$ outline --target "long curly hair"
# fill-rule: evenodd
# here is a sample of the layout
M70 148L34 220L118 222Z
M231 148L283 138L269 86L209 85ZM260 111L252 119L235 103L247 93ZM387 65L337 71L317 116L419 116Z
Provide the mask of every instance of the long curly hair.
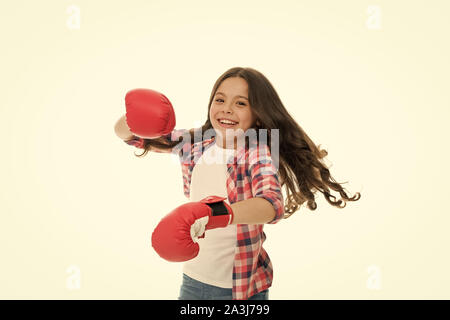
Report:
M251 109L256 118L255 129L267 129L269 138L271 129L279 128L279 173L281 187L285 187L287 197L284 206L284 218L288 218L302 206L305 202L310 210L316 210L315 195L318 191L322 193L330 205L340 208L344 208L347 201L356 201L360 199L360 192L356 193L353 197L349 197L341 184L335 181L331 175L329 169L324 163L322 159L328 155L327 151L316 145L287 111L269 80L260 72L252 68L233 67L222 74L215 83L212 90L208 106L207 119L201 128L202 133L209 129L213 129L209 115L210 108L217 90L221 83L226 79L232 77L240 77L247 81L248 87L248 98ZM162 137L154 139L144 139L144 152L137 157L144 156L153 147L160 149L170 150L182 140L172 141ZM339 193L341 197L338 201L330 192L330 189ZM199 130L194 128L189 130L191 141L194 141L194 131Z

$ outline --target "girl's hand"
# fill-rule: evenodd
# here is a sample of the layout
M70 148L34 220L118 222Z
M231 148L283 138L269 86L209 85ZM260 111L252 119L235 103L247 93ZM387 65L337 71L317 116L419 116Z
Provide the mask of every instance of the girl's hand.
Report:
M128 92L125 97L126 109L126 121L131 132L142 138L153 139L157 138L172 132L176 124L175 114L172 106L169 100L162 94L156 91L148 89L135 89Z

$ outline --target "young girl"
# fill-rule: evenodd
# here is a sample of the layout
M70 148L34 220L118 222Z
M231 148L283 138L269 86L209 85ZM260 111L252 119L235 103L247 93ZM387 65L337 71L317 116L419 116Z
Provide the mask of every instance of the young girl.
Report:
M226 227L204 231L204 237L194 236L200 248L196 257L184 262L182 282L179 299L268 299L268 289L272 285L273 273L272 263L263 246L266 236L263 229L265 223L274 224L289 217L305 203L310 210L316 210L315 193L319 190L330 204L339 208L345 207L345 201L357 201L360 197L359 193L350 199L342 186L332 178L328 169L321 159L327 155L326 151L318 148L286 110L274 88L266 77L255 69L236 67L228 70L218 78L213 88L208 106L207 119L202 127L189 130L174 130L170 133L154 139L141 138L129 131L123 116L116 124L116 134L128 143L144 150L142 157L149 151L173 153L178 154L182 168L184 194L191 201L198 201L210 195L224 197L234 212L232 222ZM232 130L247 132L248 129L267 129L268 141L262 142L258 138L257 149L249 143L242 149L236 142L236 137L228 134ZM272 155L272 129L278 129L277 164ZM195 142L195 138L213 130L215 136ZM339 192L341 199L337 201L329 189ZM287 196L285 202L282 193L283 185ZM191 139L181 141L180 135Z

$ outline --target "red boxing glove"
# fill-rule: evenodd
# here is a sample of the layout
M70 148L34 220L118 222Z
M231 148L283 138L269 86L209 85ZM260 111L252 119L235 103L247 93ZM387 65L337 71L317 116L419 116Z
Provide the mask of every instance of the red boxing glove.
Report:
M126 121L130 131L140 137L151 139L157 138L172 132L176 124L175 114L172 105L167 97L156 91L148 89L135 89L128 92L125 97L126 111Z
M182 205L173 210L161 220L155 229L152 234L152 245L154 249L163 259L174 262L180 262L189 260L195 258L199 251L198 238L204 238L204 231L206 230L225 227L232 223L234 216L233 212L230 206L224 200L227 198L215 196L209 196L198 202L190 202Z

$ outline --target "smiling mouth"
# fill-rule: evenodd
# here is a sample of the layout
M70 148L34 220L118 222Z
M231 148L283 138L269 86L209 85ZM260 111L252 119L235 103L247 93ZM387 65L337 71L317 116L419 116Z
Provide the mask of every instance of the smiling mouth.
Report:
M223 126L229 127L232 126L236 125L240 122L237 122L229 120L221 119L217 119L218 122Z

